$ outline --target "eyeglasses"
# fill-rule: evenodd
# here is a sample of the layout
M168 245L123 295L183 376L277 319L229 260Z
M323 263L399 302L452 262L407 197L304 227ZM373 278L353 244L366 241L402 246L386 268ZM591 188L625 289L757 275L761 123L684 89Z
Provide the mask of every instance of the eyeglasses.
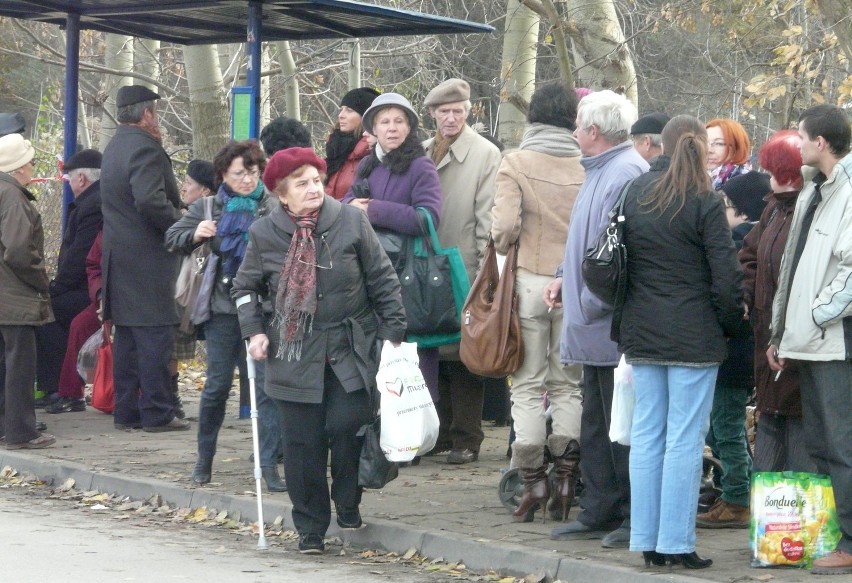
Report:
M322 236L321 234L320 239L324 247L329 259L329 266L320 265L319 262L315 263L307 262L302 260L301 249L296 256L296 260L300 263L318 268L319 269L331 270L333 267L333 263L330 250L323 234ZM299 245L304 247L304 241ZM319 260L319 254L316 259Z
M242 170L238 172L229 172L228 174L234 179L238 181L242 181L246 178L257 179L260 174L259 170L249 171Z
M725 148L728 146L725 142L721 141L713 141L707 145L711 148Z

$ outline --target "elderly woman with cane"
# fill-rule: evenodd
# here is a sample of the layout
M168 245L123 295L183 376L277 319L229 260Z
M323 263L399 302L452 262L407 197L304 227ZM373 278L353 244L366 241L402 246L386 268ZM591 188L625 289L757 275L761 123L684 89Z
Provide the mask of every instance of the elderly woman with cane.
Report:
M362 439L355 435L372 417L370 392L374 390L379 357L379 341L402 342L406 327L399 281L365 214L324 194L323 181L327 164L309 148L291 148L277 152L269 161L262 180L278 199L271 213L251 226L245 258L234 281L232 295L236 302L243 336L249 339L249 355L256 360L265 360L265 392L277 403L282 417L285 474L293 507L292 514L302 553L317 554L324 552L324 537L331 519L331 499L335 504L338 527L353 530L363 526L359 510L362 490L358 484L358 468ZM326 476L330 451L332 485L330 491Z

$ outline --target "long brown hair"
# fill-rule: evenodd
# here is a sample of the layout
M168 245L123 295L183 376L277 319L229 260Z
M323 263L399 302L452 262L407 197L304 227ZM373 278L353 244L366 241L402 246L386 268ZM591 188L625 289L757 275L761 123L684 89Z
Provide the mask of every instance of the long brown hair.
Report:
M662 213L675 206L672 218L682 209L688 196L710 190L711 184L706 168L707 146L707 132L702 123L695 117L680 114L667 123L662 133L664 155L671 156L671 162L669 168L640 203L648 212L656 212Z

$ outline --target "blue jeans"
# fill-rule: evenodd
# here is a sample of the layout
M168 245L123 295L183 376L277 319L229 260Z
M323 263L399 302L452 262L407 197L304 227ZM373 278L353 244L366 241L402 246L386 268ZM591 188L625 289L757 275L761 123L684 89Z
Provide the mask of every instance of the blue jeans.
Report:
M749 507L750 491L750 478L752 471L752 459L749 453L745 427L746 415L746 407L752 388L717 386L714 395L710 417L711 425L706 441L722 464L721 484L722 488L722 499L726 502L745 507Z
M215 454L218 435L225 416L226 403L233 384L234 369L240 358L245 359L245 347L242 337L237 316L226 314L212 314L210 319L203 325L207 344L207 380L202 393L199 411L198 436L198 458L212 459ZM277 456L281 449L281 435L280 414L276 405L264 392L264 363L256 362L256 396L258 412L260 463L261 467L275 466Z
M631 439L630 466L631 504L631 532L630 551L651 551L672 554L693 552L695 548L695 525L705 437L709 427L709 419L718 367L686 367L634 364L633 369L635 388L635 403Z

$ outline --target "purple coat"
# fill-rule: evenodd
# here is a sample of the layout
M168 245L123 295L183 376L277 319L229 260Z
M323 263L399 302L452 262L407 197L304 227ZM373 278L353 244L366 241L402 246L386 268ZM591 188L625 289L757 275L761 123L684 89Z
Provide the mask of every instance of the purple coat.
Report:
M442 198L439 177L434 163L427 156L420 156L413 160L408 170L403 174L392 174L384 163L377 166L366 179L371 195L367 215L373 228L384 228L410 235L421 235L415 209L419 207L426 208L431 214L436 230L440 219ZM355 197L351 188L341 202L348 203ZM352 186L363 183L365 178L356 178Z

